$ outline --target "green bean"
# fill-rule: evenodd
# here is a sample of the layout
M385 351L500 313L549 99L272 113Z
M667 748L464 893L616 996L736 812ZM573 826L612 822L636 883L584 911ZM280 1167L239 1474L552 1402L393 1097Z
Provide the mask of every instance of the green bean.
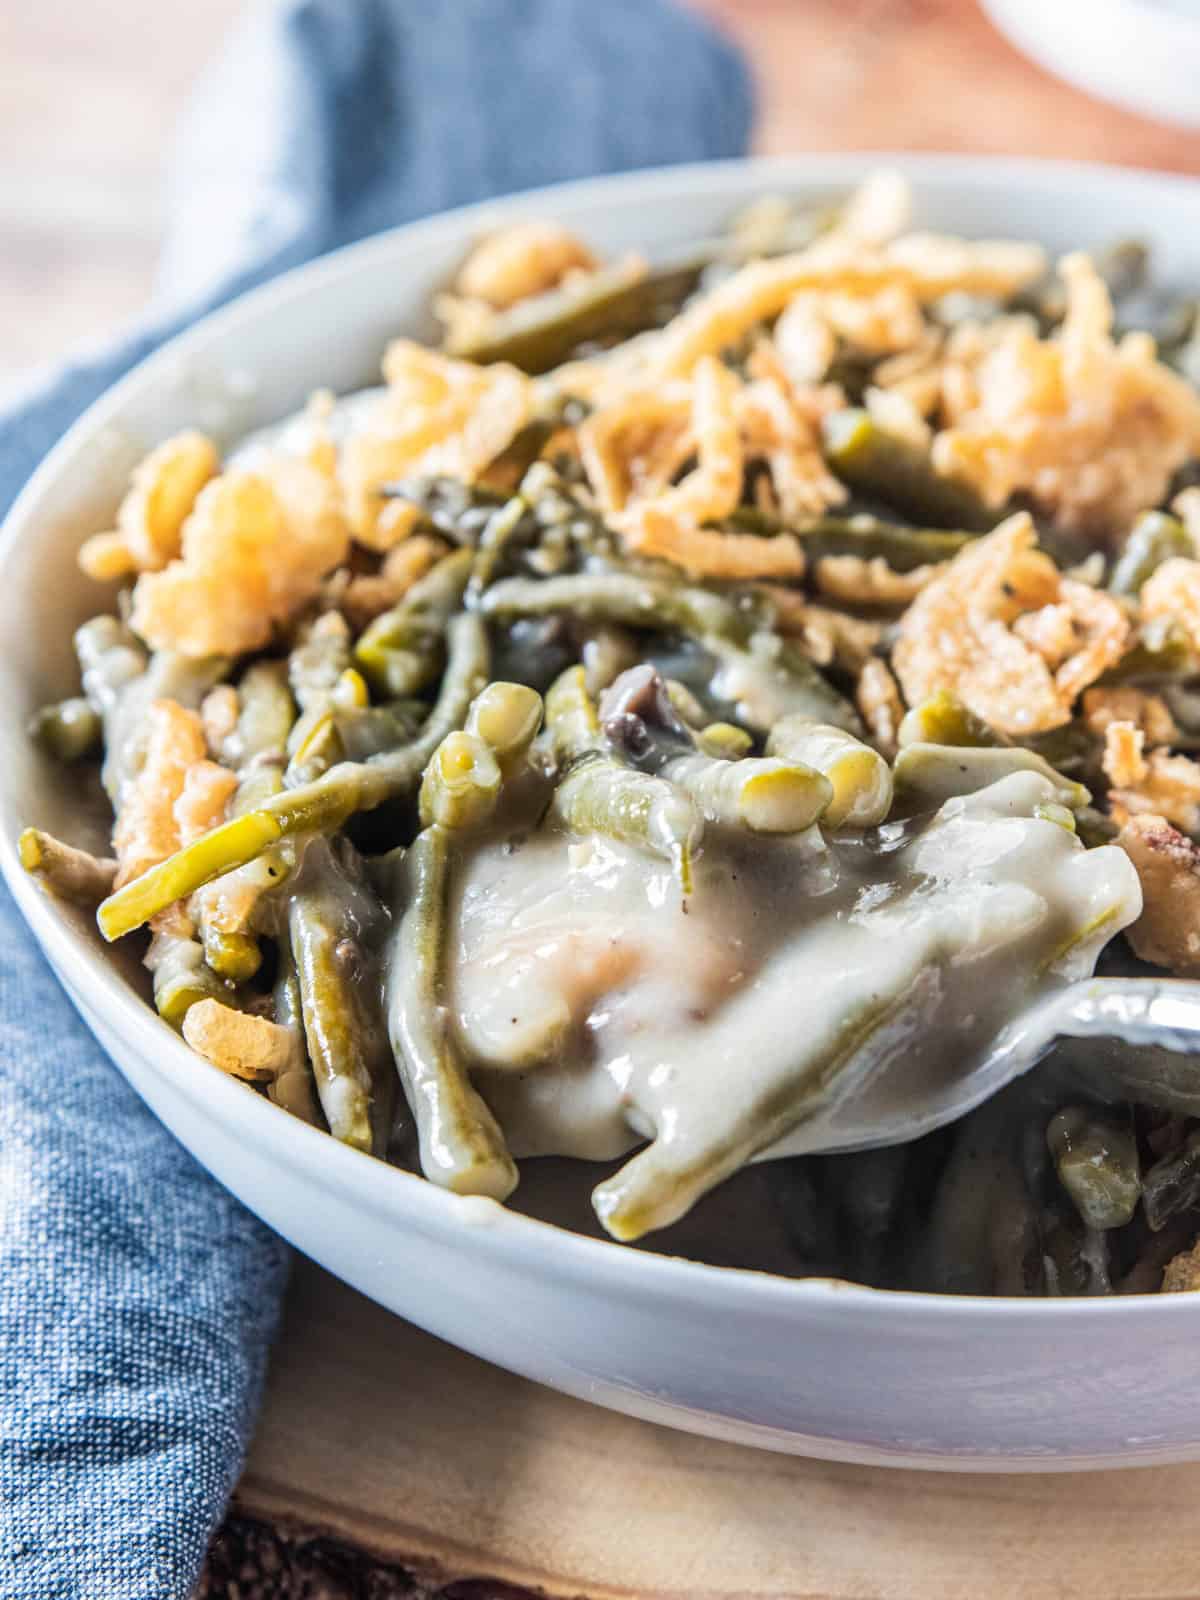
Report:
M1087 1227L1103 1231L1126 1225L1133 1217L1141 1192L1137 1145L1131 1129L1085 1107L1071 1106L1057 1112L1046 1128L1046 1140L1060 1181Z
M414 695L436 678L442 666L445 632L451 617L461 606L474 559L470 550L457 550L440 560L393 608L374 620L361 635L354 649L354 659L377 693L393 699Z
M149 707L156 699L173 699L189 709L196 709L209 689L226 675L229 662L218 657L195 659L160 651L149 657L132 633L115 618L101 616L82 625L74 635L85 697L103 720L105 755L100 779L116 808L125 785L136 773L143 757Z
M1103 740L1081 723L1073 722L1056 728L1023 736L1023 743L1060 772L1070 775L1082 773L1100 775L1104 747Z
M202 945L193 938L160 934L153 938L145 961L152 974L154 1004L160 1016L174 1028L180 1029L189 1007L202 1000L215 999L226 1005L237 1005L235 989L223 980L207 965Z
M502 779L500 767L495 755L483 739L469 732L459 731L448 734L434 753L425 771L420 790L419 808L422 827L428 827L436 823L450 830L472 827L486 822L494 813L499 797Z
M834 789L827 778L807 764L770 757L727 760L697 752L671 758L660 768L660 775L692 797L705 821L770 834L803 832L822 816L830 802Z
M413 477L383 485L380 492L384 497L402 499L418 508L436 529L456 544L473 548L477 545L484 527L497 510L504 506L509 497L485 486L468 484L457 478L433 475Z
M648 850L668 860L675 869L684 896L692 890L692 860L702 833L701 816L693 800L669 781L624 765L602 749L598 718L586 690L583 667L573 667L560 676L546 698L546 719L555 753L568 769L553 792L552 813L562 826L577 834L599 833Z
M323 614L315 620L288 657L287 672L291 691L302 712L324 707L342 674L352 663L352 647L348 624L339 613L330 611Z
M257 973L262 963L262 953L257 939L251 934L239 931L225 931L202 925L203 931L202 942L205 960L218 976L238 984L247 982Z
M718 728L729 728L742 739L733 742L744 742L744 748L738 753L746 753L753 745L753 737L731 724L710 724L705 709L693 691L679 680L668 676L663 679L670 704L682 723L698 733L706 727ZM715 754L728 754L728 751L709 751Z
M1200 1129L1192 1132L1180 1148L1164 1156L1148 1169L1143 1178L1142 1197L1146 1218L1152 1230L1159 1231L1173 1215L1185 1211L1191 1211L1200 1205Z
M632 635L622 627L608 623L594 623L584 631L580 649L581 658L585 669L589 694L599 695L624 671L636 664L640 658L640 653Z
M621 624L642 628L676 630L704 640L721 640L744 647L768 615L759 601L751 598L744 607L699 586L622 572L559 576L543 580L512 578L496 583L482 599L480 607L483 614L499 623L565 613L574 621Z
M753 738L743 729L727 722L714 722L698 728L695 735L697 747L705 755L731 761L739 760L749 754L753 747ZM678 708L669 683L667 691L671 694L672 702Z
M371 928L380 920L380 910L359 874L351 870L325 839L318 837L308 841L287 907L288 937L299 983L305 1038L320 1103L332 1136L355 1148L379 1155L385 1151L391 1128L393 1081L378 1003L379 989L374 960L367 942Z
M826 777L831 794L822 819L828 827L868 828L886 819L892 803L893 787L892 774L885 760L874 749L840 727L809 721L801 717L784 717L773 728L767 742L767 754L803 764Z
M1076 832L1088 849L1113 842L1120 832L1118 825L1110 817L1091 806L1084 806L1077 809L1074 813Z
M539 730L543 713L542 697L523 684L495 681L486 686L475 698L467 715L466 730L484 741L506 775L524 758Z
M273 991L274 1022L279 1026L286 1028L292 1036L293 1048L290 1061L267 1085L267 1095L272 1102L314 1127L326 1128L316 1094L315 1080L305 1044L303 1017L303 1002L298 974L291 950L290 940L285 929L278 942L277 973Z
M528 505L520 494L516 494L493 513L482 529L465 592L465 602L469 605L476 604L484 591L492 582L496 572L511 548L521 535L523 527L528 524Z
M800 542L810 563L826 557L851 555L865 560L881 558L896 572L908 572L925 565L946 562L976 537L976 533L935 528L913 528L887 522L865 513L842 516L826 515L806 521L786 521L745 506L734 512L725 525L738 530L768 536L788 532Z
M637 627L676 630L694 638L719 659L716 692L737 705L740 719L764 731L781 715L798 711L857 730L861 726L852 708L799 651L768 629L770 618L759 597L746 597L743 604L695 585L623 572L564 576L544 580L508 579L494 585L481 600L481 612L498 621L562 613L591 622L613 622Z
M1144 584L1163 563L1175 557L1195 557L1196 551L1182 523L1176 518L1161 511L1150 511L1143 514L1133 526L1113 567L1108 586L1111 593L1135 599Z
M579 345L600 339L623 339L658 324L665 312L678 307L700 280L701 261L649 273L637 262L619 262L527 299L489 317L483 331L448 340L445 347L451 355L481 364L506 361L533 375L546 372L566 360Z
M948 691L942 690L907 711L899 726L897 740L901 748L914 743L969 747L993 747L1005 745L1006 741Z
M1144 685L1152 685L1185 679L1195 674L1197 663L1188 635L1174 619L1168 619L1163 627L1143 628L1141 636L1103 676L1099 681L1101 685L1129 683Z
M412 699L404 699L380 705L334 709L333 718L339 740L346 759L359 762L389 751L412 740L418 732L428 710L423 701Z
M18 853L22 867L41 881L59 897L80 905L95 907L111 892L117 869L116 860L97 857L88 852L66 844L47 832L29 826L18 837Z
M102 745L102 720L88 700L82 697L73 697L38 709L30 721L28 731L31 738L51 757L64 764L79 762L95 755Z
M1112 1293L1112 1288L1106 1234L1085 1224L1076 1212L1050 1207L1043 1214L1041 1220L1041 1242L1047 1282L1047 1292L1053 1296L1095 1296Z
M288 687L289 666L277 661L262 661L249 666L239 685L239 716L230 744L240 781L227 810L236 818L253 811L282 788L286 749L297 711ZM222 886L224 900L231 900L235 886L243 906L242 927L217 926L208 897L201 894L194 908L206 960L215 973L235 983L246 983L261 968L262 954L257 939L249 930L250 921L263 894L279 888L289 875L295 859L281 847L270 853L268 863L261 859L238 868L236 882Z
M506 1199L517 1184L517 1171L496 1120L472 1084L452 1032L452 1013L445 994L451 834L438 824L419 833L403 863L401 896L392 907L397 924L388 961L387 992L388 1030L395 1061L417 1128L422 1171L428 1179L457 1193Z
M260 799L276 791L280 786L288 739L296 719L296 709L287 682L288 667L283 662L263 661L251 665L243 675L238 686L239 714L233 740L239 783L229 809L234 816L253 809Z
M603 748L602 730L595 703L587 690L585 670L577 665L564 671L550 687L544 702L546 722L555 756L564 765Z
M851 409L829 414L822 423L826 457L836 474L856 492L875 498L930 526L979 532L988 530L997 519L981 503L973 490L956 480L936 472L925 450L881 428L865 410Z
M464 612L452 620L447 631L448 660L438 699L418 737L409 744L361 763L342 762L313 782L270 796L257 810L229 819L117 891L99 908L98 921L103 936L111 941L133 930L159 911L226 872L256 858L281 839L301 833L336 831L354 814L413 792L431 755L446 734L462 724L472 699L486 678L488 658L486 631L478 617Z
M929 802L938 805L953 797L971 794L1015 772L1033 772L1054 785L1054 801L1072 810L1089 804L1091 796L1085 787L1065 777L1034 752L1019 747L986 748L909 744L899 751L893 767L893 775L897 797L909 804Z

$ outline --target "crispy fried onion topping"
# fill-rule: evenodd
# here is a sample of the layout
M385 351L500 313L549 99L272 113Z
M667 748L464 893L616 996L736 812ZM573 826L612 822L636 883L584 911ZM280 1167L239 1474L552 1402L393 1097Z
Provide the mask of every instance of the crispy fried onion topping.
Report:
M1127 615L1112 597L1061 575L1051 559L1036 548L1036 533L1029 514L1016 513L988 535L965 547L918 595L901 620L892 662L910 704L945 690L956 694L973 712L1001 731L1018 736L1066 724L1076 697L1122 655L1131 629Z
M316 594L324 575L346 558L348 532L335 487L323 473L303 461L277 454L263 459L253 471L233 470L212 481L201 492L182 529L181 554L160 572L143 573L134 589L132 627L155 649L170 649L192 656L239 653L265 646L275 628Z
M1125 850L1137 871L1143 894L1143 909L1139 918L1126 932L1133 949L1142 959L1186 976L1200 975L1200 848L1160 815L1132 815L1123 827L1117 841Z

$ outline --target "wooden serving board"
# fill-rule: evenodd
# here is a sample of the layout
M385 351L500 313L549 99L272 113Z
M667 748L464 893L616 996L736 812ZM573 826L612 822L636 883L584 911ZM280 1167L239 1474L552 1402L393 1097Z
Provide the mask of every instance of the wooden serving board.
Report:
M414 1575L419 1588L355 1579L344 1588L305 1588L304 1594L410 1595L442 1590L485 1597L512 1593L608 1600L713 1600L793 1597L797 1600L1064 1600L1193 1600L1200 1595L1200 1466L1067 1476L974 1476L859 1468L751 1451L627 1419L503 1373L412 1328L304 1261L297 1261L281 1337L272 1361L263 1416L235 1502L236 1511L280 1530L339 1541L368 1558ZM292 1594L282 1586L239 1593Z

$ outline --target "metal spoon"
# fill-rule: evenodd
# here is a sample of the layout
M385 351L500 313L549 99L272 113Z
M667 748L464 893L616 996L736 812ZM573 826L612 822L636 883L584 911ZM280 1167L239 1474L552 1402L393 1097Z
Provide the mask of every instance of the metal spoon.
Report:
M1101 977L1080 981L1047 994L1008 1024L967 1072L956 1074L934 1063L906 1058L888 1062L869 1080L802 1122L768 1156L845 1152L907 1142L962 1117L1037 1064L1060 1038L1107 1039L1132 1048L1152 1047L1197 1058L1197 1094L1200 1090L1200 982L1168 979Z

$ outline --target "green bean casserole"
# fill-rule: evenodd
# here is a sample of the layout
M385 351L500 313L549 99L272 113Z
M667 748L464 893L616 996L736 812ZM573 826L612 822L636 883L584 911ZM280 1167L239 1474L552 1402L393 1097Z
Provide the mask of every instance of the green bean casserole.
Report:
M104 939L141 939L156 1009L199 1055L338 1140L457 1192L501 1201L551 1167L591 1190L594 1223L615 1238L701 1255L736 1215L781 1241L777 1270L948 1292L1066 1295L1200 1288L1200 1065L1102 1043L1071 1043L955 1125L884 1149L805 1157L788 1151L804 1120L879 1064L929 1054L963 1069L1046 987L1100 972L1200 974L1200 319L1194 304L1153 286L1139 244L1047 262L1037 245L914 232L904 182L882 172L836 208L756 201L718 238L667 264L602 259L562 226L524 221L479 240L435 310L445 332L440 349L399 338L385 351L381 386L338 399L328 393L226 456L200 431L169 437L138 465L114 523L84 544L80 563L116 600L75 634L82 693L37 714L31 734L56 761L95 764L114 817L111 858L27 828L21 859L51 893L94 908ZM707 1255L756 1265L754 1239Z

